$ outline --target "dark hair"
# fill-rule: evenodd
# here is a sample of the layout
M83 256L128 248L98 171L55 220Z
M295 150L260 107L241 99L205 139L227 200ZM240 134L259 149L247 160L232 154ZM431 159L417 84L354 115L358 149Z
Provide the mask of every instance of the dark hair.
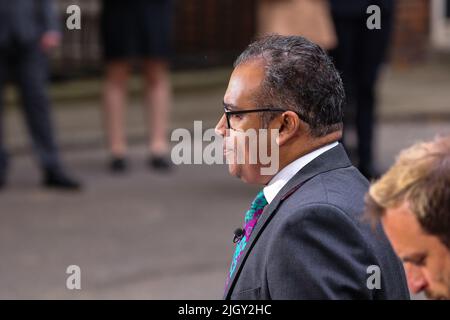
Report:
M265 66L265 77L259 95L256 99L260 105L284 108L294 111L310 126L311 136L320 137L342 129L343 113L343 105L345 98L344 87L340 76L327 54L317 45L301 36L289 36L271 35L262 38L250 44L234 63L234 67L255 59L263 59Z

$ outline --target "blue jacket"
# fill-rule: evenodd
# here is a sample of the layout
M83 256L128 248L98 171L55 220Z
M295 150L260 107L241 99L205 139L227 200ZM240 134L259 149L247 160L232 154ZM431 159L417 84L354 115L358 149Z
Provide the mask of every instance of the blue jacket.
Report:
M7 44L12 39L18 43L26 45L37 41L44 32L52 30L58 30L58 22L57 12L53 0L0 0L0 46Z

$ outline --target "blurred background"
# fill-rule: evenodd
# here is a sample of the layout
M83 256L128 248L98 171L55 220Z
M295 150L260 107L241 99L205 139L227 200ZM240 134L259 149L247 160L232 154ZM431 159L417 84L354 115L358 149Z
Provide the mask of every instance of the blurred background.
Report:
M244 213L259 187L245 185L229 175L225 165L182 165L165 172L148 167L148 132L144 117L146 84L142 79L140 64L134 64L127 87L129 97L124 118L128 145L126 173L114 175L108 166L110 155L104 129L102 95L107 64L102 53L101 19L102 1L96 0L54 0L60 26L61 44L49 52L49 78L48 95L52 111L55 136L64 165L84 186L77 192L41 188L41 177L23 116L21 94L8 82L3 89L3 142L9 154L7 182L0 192L0 299L65 299L218 299L222 296L225 279L233 250L233 230L241 225ZM395 0L392 18L392 31L389 35L385 62L381 63L374 87L376 102L374 117L372 164L380 174L392 164L399 150L419 140L431 138L437 134L450 134L450 0ZM168 133L177 128L193 129L193 120L203 120L203 130L213 127L222 114L222 101L234 58L261 32L261 1L255 0L173 0L171 26L171 53L166 58L170 66L171 109ZM358 132L350 119L346 125L346 145L357 165ZM81 30L66 29L67 6L77 4L81 10ZM70 264L81 267L81 290L68 290L66 269ZM331 27L336 18L329 5ZM337 33L337 45L342 44Z

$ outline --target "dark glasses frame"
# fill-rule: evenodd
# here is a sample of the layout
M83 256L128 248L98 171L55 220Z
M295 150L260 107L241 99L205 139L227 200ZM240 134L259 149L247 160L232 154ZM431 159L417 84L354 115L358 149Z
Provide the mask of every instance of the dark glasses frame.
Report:
M224 112L226 117L227 123L227 129L235 129L231 128L230 120L230 117L233 115L249 113L264 112L284 112L291 111L297 114L298 117L303 121L304 121L300 115L296 112L291 110L279 108L263 108L257 109L237 110L233 111L227 110L226 106L224 106Z

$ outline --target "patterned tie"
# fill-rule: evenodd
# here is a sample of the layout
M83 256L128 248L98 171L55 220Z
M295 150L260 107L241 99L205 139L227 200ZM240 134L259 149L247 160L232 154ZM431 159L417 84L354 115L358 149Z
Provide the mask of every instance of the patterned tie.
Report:
M268 203L264 196L263 191L260 191L255 198L245 216L245 222L243 227L244 231L244 235L241 240L237 243L234 255L233 256L229 272L226 283L225 288L228 287L229 282L235 270L241 256L247 244L247 242L258 220L262 213L264 208Z

